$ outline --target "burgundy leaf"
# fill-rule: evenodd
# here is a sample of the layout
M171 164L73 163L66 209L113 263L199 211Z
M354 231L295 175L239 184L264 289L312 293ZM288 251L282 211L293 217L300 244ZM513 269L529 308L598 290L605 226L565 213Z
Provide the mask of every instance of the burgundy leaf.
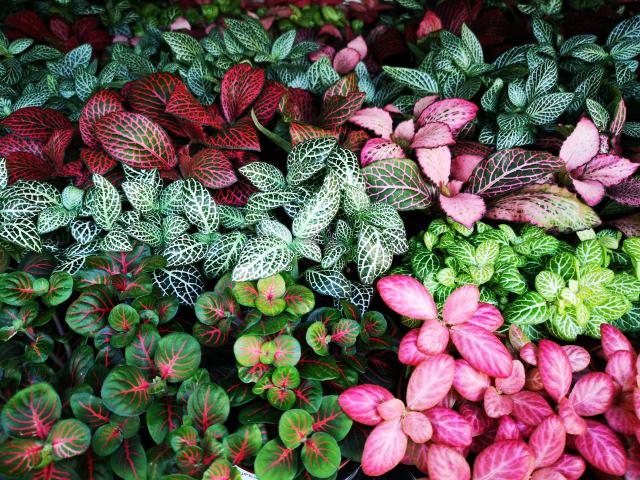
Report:
M324 102L322 110L320 126L327 129L334 129L342 125L350 119L353 114L359 110L363 103L365 98L365 93L357 92L344 96L336 96L330 97Z
M258 135L251 118L243 117L232 126L227 127L226 129L206 138L205 142L208 146L234 150L238 149L260 151L260 145Z
M19 180L44 180L50 178L55 173L52 165L47 161L30 153L24 152L14 152L6 156L6 161L9 178L9 183L14 183Z
M168 104L166 106L166 112L197 125L206 125L220 129L224 126L220 118L215 117L202 105L197 101L189 91L184 83L178 82L170 96Z
M11 153L20 152L24 152L29 153L43 159L45 158L43 148L44 150L44 145L40 142L28 139L12 133L0 137L0 156L5 157Z
M67 129L65 130L57 130L51 135L44 148L44 152L55 167L55 172L61 172L63 168L66 150L72 140L75 133L75 129Z

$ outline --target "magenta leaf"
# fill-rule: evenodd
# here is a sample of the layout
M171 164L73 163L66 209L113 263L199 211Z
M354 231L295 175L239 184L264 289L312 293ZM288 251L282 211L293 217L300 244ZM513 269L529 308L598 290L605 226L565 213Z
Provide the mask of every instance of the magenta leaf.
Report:
M567 395L571 386L572 374L571 364L567 355L564 351L561 346L551 341L543 339L539 342L538 349L538 367L545 389L554 400L558 401Z
M435 355L444 352L449 342L449 331L442 323L435 319L433 320L426 320L420 329L417 339L417 347L419 351L426 355Z
M438 122L434 122L432 123L428 123L421 127L416 133L411 144L411 148L417 149L418 158L420 158L420 152L426 149L435 149L438 147L444 148L449 157L449 164L446 169L449 170L451 157L449 150L445 146L455 142L451 130L446 124Z
M518 421L513 419L510 415L505 415L500 419L497 431L496 430L495 441L514 440L522 440L522 433L519 427Z
M464 456L453 448L445 445L434 444L429 447L427 455L428 474L431 480L449 480L453 479L460 480L469 480L471 476L470 468Z
M534 459L528 446L523 441L507 440L494 443L482 451L477 457L474 463L473 470L473 480L526 480L533 470Z
M393 130L393 121L391 115L382 108L366 108L358 111L348 120L363 128L371 130L377 135L388 140Z
M408 408L419 411L425 410L435 406L444 398L451 388L453 381L455 370L455 364L454 360L450 355L444 354L439 354L426 359L415 368L408 382L406 396Z
M386 421L391 420L398 418L403 414L405 410L405 406L403 402L396 398L381 403L377 406L377 410L381 418Z
M349 388L339 396L339 404L346 414L355 421L367 425L378 425L382 420L377 409L378 405L394 398L390 392L382 387L375 385L365 384Z
M559 460L564 451L566 439L565 431L562 420L558 416L552 415L544 420L541 424L537 426L529 439L529 445L533 453L535 461L535 468L541 468L550 466Z
M558 405L558 414L563 421L567 433L573 435L582 435L586 428L586 421L576 413L570 400L566 398L562 398Z
M402 428L405 434L415 443L424 443L430 440L433 434L431 423L427 417L423 413L417 412L407 412L405 416L402 419Z
M637 383L636 378L636 357L632 352L626 351L618 351L609 357L605 371L622 391L632 391Z
M585 417L594 416L604 413L611 405L613 401L615 393L615 387L613 382L607 374L600 372L590 372L579 379L574 386L569 397L576 414Z
M495 381L495 385L497 390L503 393L511 395L516 393L523 389L525 385L525 372L524 365L518 360L513 360L512 366L513 364L511 375L505 379L497 378Z
M513 402L509 395L502 395L497 391L495 387L489 387L484 391L483 403L485 411L488 417L493 418L499 418L510 414L513 409Z
M457 392L464 398L470 401L475 402L480 401L483 397L485 389L490 386L491 381L488 375L473 368L466 360L460 359L455 361L455 372L453 385Z
M476 326L484 329L490 332L497 330L504 322L502 315L496 307L490 304L484 303L479 303L475 312L466 322L467 324Z
M586 468L584 460L579 456L567 454L563 454L558 461L553 464L552 468L563 475L569 480L576 480L582 477Z
M406 450L408 441L407 437L402 430L400 418L392 421L383 422L376 426L367 438L362 455L362 467L365 474L371 476L377 476L385 474L398 465L403 458ZM384 455L380 454L384 451Z
M420 320L424 320L437 319L438 314L436 305L430 292L417 279L404 275L392 275L383 278L378 281L377 286L378 291L383 300L392 310L401 315Z
M575 446L578 451L586 461L599 470L610 475L624 475L627 465L625 452L621 442L613 431L608 427L598 422L591 420L586 420L587 428L583 434L575 437Z
M441 407L435 407L423 412L431 422L433 429L432 442L445 444L454 447L467 447L472 443L471 426L464 416L449 408Z
M584 370L589 364L591 360L590 354L585 348L575 345L563 345L563 349L567 355L571 364L572 372L578 372Z
M463 324L452 327L451 332L451 339L459 352L473 367L491 376L505 378L511 374L512 366L512 361L511 356L506 348L498 338L493 334L488 332L485 329L472 325Z
M448 147L443 146L436 148L419 148L416 152L416 156L422 172L439 188L448 183L451 169L451 154Z
M470 319L474 314L478 308L478 304L480 295L480 291L476 285L464 285L454 290L449 296L445 302L443 308L442 313L444 321L449 325L455 325L463 323Z

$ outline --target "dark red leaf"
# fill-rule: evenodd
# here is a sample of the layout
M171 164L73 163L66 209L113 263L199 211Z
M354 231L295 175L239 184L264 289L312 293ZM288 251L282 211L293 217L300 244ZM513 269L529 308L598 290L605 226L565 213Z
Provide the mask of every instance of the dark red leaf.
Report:
M75 133L75 129L67 129L65 130L56 130L51 136L45 146L44 150L49 159L55 166L56 172L60 173L63 169L65 154L67 148L71 142Z
M321 126L328 129L334 129L347 122L352 115L362 106L365 98L365 93L358 92L345 96L338 96L330 97L323 105L321 119Z
M92 173L103 174L107 172L116 166L117 162L106 154L103 150L95 150L86 148L80 149L80 157L87 167Z
M52 177L55 173L53 167L49 162L30 153L22 152L15 152L6 156L7 167L9 175L9 183L13 183L19 180L44 180Z
M25 152L30 153L40 158L45 158L43 150L43 143L21 137L15 134L8 134L0 138L0 156L5 157L11 153L18 152Z
M229 187L214 191L213 194L213 199L217 204L235 206L245 206L250 196L258 191L247 179L241 179Z
M223 124L220 119L210 114L208 110L195 99L184 84L180 82L175 87L170 97L169 102L166 107L166 112L171 114L179 118L192 122L197 125L208 125L218 129L223 128Z

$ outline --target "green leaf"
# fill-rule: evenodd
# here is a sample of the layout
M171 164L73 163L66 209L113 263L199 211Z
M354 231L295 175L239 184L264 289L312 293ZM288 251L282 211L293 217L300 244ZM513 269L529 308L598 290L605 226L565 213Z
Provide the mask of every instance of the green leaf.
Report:
M148 465L146 452L138 437L135 437L124 441L122 445L111 457L110 463L114 473L124 480L139 480L147 478L147 471Z
M31 439L10 439L0 444L0 474L12 477L16 477L29 478L23 477L40 465L43 460L44 446L43 442Z
M562 277L556 273L549 271L542 271L535 277L535 286L538 293L546 300L551 302L555 300L562 289L566 285Z
M305 337L307 343L315 353L321 356L325 356L329 354L329 339L327 338L328 332L323 322L317 321L308 326Z
M341 459L340 449L335 439L331 436L325 433L314 433L304 444L301 450L301 459L307 471L313 476L321 478L325 478L331 476L338 470Z
M201 357L201 349L199 344L191 335L184 333L176 332L163 337L159 342L154 357L154 361L162 379L172 383L181 382L189 378L196 372L200 365Z
M71 304L67 310L65 320L68 326L75 332L83 336L92 337L96 335L107 323L107 319L111 310L115 305L115 292L112 287L100 286L96 286L83 293Z
M109 420L110 413L105 407L101 399L87 392L80 392L72 395L70 399L70 405L74 416L79 420L83 422L89 427L94 429L106 424Z
M544 95L533 100L527 107L526 112L534 125L544 125L556 121L571 102L573 98L573 93L554 93Z
M283 297L286 304L286 310L294 315L300 317L312 311L315 304L315 298L312 292L306 287L299 285L291 285L285 292Z
M293 409L284 413L280 418L278 426L278 433L281 440L285 447L292 449L297 448L313 430L312 429L313 418L309 413L301 409Z
M109 372L102 385L101 394L102 399L106 407L112 412L118 415L127 416L134 416L139 415L145 411L151 402L149 391L151 385L143 375L141 370L135 367L129 366L118 366Z
M199 385L189 398L187 406L187 412L189 416L193 421L194 427L203 433L210 427L215 424L221 424L225 422L230 412L230 403L226 392L218 385L211 383L207 383Z
M91 431L85 424L76 419L65 419L57 422L53 427L49 436L49 440L52 445L53 456L55 460L59 460L80 455L87 451L91 442Z
M202 47L195 38L187 34L179 32L164 32L162 36L169 46L175 55L177 60L187 63L191 63L198 57L204 55L204 51Z
M135 328L139 322L140 319L137 311L133 307L122 303L115 306L108 315L108 322L111 327L118 332L127 332Z
M508 323L512 323L518 325L528 325L542 323L546 321L549 316L549 312L547 304L544 298L536 292L530 291L518 298L509 305L505 311L505 319Z
M296 30L289 30L278 37L273 43L271 49L271 55L273 59L277 61L286 58L290 53L295 41L296 34Z
M9 399L2 409L0 420L4 431L12 437L34 437L42 440L46 439L53 425L61 417L61 404L59 396L50 385L43 383L37 383L19 391Z
M256 457L254 464L254 468L257 475L261 480L293 480L298 470L298 458L293 449L288 448L278 439L274 439L265 444Z
M95 222L101 227L108 230L112 228L121 211L121 206L120 197L116 188L104 177L95 173L92 178L95 186L90 195L89 210Z
M272 362L275 367L287 367L294 366L299 362L301 355L301 347L299 342L293 337L289 335L280 335L273 340L274 349L273 360Z

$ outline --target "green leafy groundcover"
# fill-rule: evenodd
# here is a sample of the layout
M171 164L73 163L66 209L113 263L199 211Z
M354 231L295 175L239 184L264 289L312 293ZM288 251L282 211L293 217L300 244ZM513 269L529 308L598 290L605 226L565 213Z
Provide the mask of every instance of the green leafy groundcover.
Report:
M640 16L636 3L605 1L484 2L471 0L336 2L107 2L55 1L2 2L0 15L0 478L18 479L228 480L248 469L264 480L337 479L346 463L362 463L365 474L384 475L402 461L432 478L572 479L593 473L640 478L640 363L637 356L640 333L640 81Z

